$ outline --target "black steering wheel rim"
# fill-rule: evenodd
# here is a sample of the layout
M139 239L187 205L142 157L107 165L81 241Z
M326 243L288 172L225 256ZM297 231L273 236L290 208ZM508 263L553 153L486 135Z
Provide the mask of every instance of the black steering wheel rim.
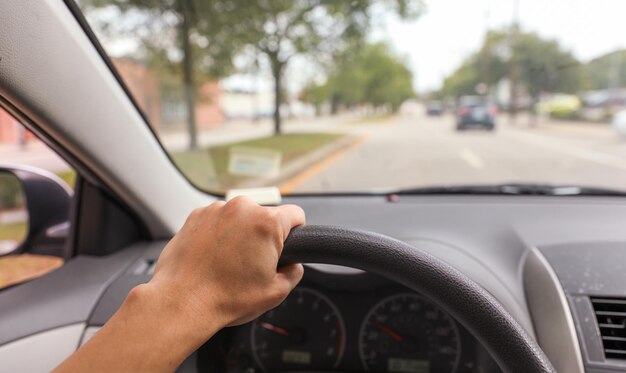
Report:
M428 297L440 306L458 321L483 344L504 372L555 372L550 362L536 342L503 307L499 302L482 287L454 268L437 258L424 251L387 236L364 231L344 229L338 227L309 225L293 229L285 242L284 248L280 261L281 265L293 263L317 263L341 265L361 269L388 278Z

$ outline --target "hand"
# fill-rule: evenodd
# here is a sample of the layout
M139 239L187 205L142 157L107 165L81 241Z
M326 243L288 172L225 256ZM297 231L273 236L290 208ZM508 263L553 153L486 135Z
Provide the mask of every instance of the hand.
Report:
M306 223L304 213L298 206L262 207L246 197L238 197L226 203L220 201L193 211L180 231L170 242L161 254L153 278L148 285L159 289L162 296L168 297L185 306L192 312L189 316L200 326L209 329L215 325L202 326L202 319L213 322L217 319L222 326L233 326L253 320L266 311L279 305L302 278L304 268L299 263L277 269L278 260L283 248L283 243L292 228Z
M167 245L159 258L153 278L147 283L134 288L116 313L95 336L54 371L59 372L172 372L196 349L223 327L248 322L281 303L302 278L303 265L292 265L276 269L283 247L283 243L292 228L305 223L304 212L297 206L262 207L245 197L239 197L227 203L219 202L194 210L180 231Z

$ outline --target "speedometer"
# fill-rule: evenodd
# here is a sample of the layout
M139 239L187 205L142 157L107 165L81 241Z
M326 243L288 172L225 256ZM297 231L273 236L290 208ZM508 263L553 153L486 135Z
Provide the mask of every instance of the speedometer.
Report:
M298 286L281 305L258 318L252 323L251 339L254 358L265 372L297 371L302 370L325 370L334 368L338 365L343 353L345 341L345 334L343 321L338 311L332 302L322 294L314 290Z
M409 293L403 293L386 298L374 306L367 315L361 327L359 338L359 346L361 359L366 370L380 372L415 373L444 372L456 372L461 352L460 337L456 324L448 314L431 302L415 294Z

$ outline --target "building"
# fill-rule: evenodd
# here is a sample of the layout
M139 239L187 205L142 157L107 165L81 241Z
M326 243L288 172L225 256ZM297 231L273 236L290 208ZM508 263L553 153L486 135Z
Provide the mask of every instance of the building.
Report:
M182 85L177 81L169 82L162 80L156 72L140 62L130 58L116 58L112 61L141 110L145 113L151 126L157 131L173 131L184 130L187 117L187 108L185 104ZM209 81L202 84L198 90L195 110L196 118L196 124L199 130L207 129L222 125L225 121L225 115L222 109L223 101L221 84L216 81ZM22 126L7 113L0 109L0 144L17 144L31 141L35 137L29 132L24 130Z
M21 124L8 113L0 108L0 144L24 144L35 139L35 136L24 128Z

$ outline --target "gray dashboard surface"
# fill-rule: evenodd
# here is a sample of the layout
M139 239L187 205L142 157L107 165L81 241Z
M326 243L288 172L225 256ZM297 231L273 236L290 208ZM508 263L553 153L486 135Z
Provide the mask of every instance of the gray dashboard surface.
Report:
M532 335L532 323L527 309L522 279L522 266L529 248L572 243L589 242L626 241L626 199L617 197L556 197L534 196L400 196L396 202L390 202L384 197L364 197L337 197L331 201L324 197L291 197L283 199L285 203L294 203L303 207L307 215L307 223L335 225L374 231L411 243L450 263L490 291Z
M567 295L614 296L626 297L626 242L582 242L577 244L545 246L539 248L551 264L555 271Z
M559 279L568 298L576 323L580 344L582 348L585 364L588 371L595 368L607 371L626 371L626 361L619 359L606 359L604 354L603 343L599 333L594 310L589 297L610 298L617 297L622 298L626 297L626 242L592 242L589 241L566 245L554 245L540 247L541 252L550 263Z
M308 223L340 226L368 230L388 235L415 245L447 261L482 285L495 296L529 332L533 333L531 321L526 305L522 279L522 265L530 247L542 247L589 242L626 242L626 199L613 197L453 196L401 196L398 202L389 202L382 196L362 197L286 197L283 202L299 204L306 210ZM110 311L100 313L94 307L96 303L109 310L118 306L132 284L146 281L145 273L133 275L130 266L136 265L140 257L154 260L165 242L160 241L147 245L137 245L109 257L93 258L76 258L57 271L42 278L0 293L0 344L54 327L89 320L93 326L106 321Z
M59 269L47 275L24 284L0 292L0 345L43 331L58 327L86 321L111 280L145 250L146 244L138 244L112 255L105 257L77 257L71 260Z

